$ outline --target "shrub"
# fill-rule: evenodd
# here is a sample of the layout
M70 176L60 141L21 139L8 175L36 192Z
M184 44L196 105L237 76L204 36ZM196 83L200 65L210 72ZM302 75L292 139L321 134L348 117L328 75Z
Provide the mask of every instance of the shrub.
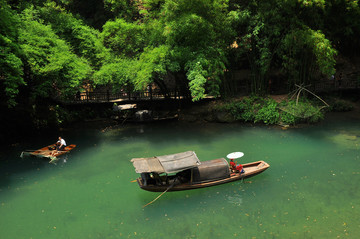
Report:
M215 106L214 110L229 112L235 120L239 120L247 122L262 122L266 124L277 124L281 121L282 124L294 125L298 123L306 123L304 122L314 123L319 121L324 118L324 114L319 106L314 105L311 101L306 100L297 102L293 100L289 101L284 101L279 104L272 99L266 99L255 96L242 98L243 100L227 102L223 104Z
M256 112L260 109L260 105L261 104L256 101L260 101L260 97L251 96L253 97L246 97L239 101L235 101L229 102L219 106L215 107L215 110L221 111L224 110L230 112L232 116L233 116L235 120L252 121L256 120L255 119Z
M262 122L266 124L274 124L278 123L279 117L279 113L277 109L277 104L274 100L270 99L269 100L256 96L249 96L251 97L246 97L239 101L227 103L226 105L221 106L221 108L230 112L233 117L237 120L241 120L247 122Z
M241 108L243 110L238 118L239 118L247 122L248 121L254 121L256 116L256 113L260 107L260 104L256 102L256 98L254 97L250 97L248 98L244 98L241 103L240 101L239 108Z
M353 110L353 105L350 103L346 101L342 100L335 100L335 101L331 106L331 110L333 111L342 112L349 111Z
M282 102L281 107L283 111L281 114L281 119L283 123L289 124L293 124L303 122L307 122L314 123L319 121L324 118L324 115L320 108L314 105L309 101L300 101L297 103L294 101L289 101L287 102Z
M280 120L282 124L295 125L299 120L300 119L291 114L283 111L280 113Z
M273 100L271 99L265 101L264 105L260 108L255 116L255 122L259 122L261 121L265 123L266 124L277 124L279 121L279 113L277 107L278 104Z

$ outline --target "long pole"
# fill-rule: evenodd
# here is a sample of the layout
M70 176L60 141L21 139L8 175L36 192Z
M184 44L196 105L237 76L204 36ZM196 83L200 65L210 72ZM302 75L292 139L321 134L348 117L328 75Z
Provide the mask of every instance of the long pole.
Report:
M147 204L142 207L144 208L149 205L153 203L154 202L163 195L175 185L177 178L175 178L174 182L163 192L157 197L153 200Z

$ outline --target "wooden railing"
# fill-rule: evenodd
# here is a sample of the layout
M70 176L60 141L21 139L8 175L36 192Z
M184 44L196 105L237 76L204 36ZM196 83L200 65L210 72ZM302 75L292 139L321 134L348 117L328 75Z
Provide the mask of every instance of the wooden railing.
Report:
M182 98L179 93L175 91L171 92L170 92L165 96L159 91L155 91L147 92L149 91L129 92L125 92L113 93L109 91L105 91L107 92L80 92L76 94L73 100L69 100L75 103L98 102L124 101L129 100L129 101L134 100L148 100L163 99L167 98L176 99Z
M338 91L352 89L360 89L360 81L358 80L344 80L340 81L330 80L323 80L321 81L317 81L312 84L312 87L311 87L314 92L321 92Z
M128 92L124 92L113 93L109 91L101 92L87 92L77 93L73 98L68 100L69 102L76 103L95 103L100 102L133 101L149 100L168 99L180 99L185 97L177 91L170 91L165 97L160 91L156 90L151 90L149 91ZM351 89L360 89L360 80L345 80L341 82L325 79L327 80L317 81L312 83L309 89L314 92L325 92L342 90Z

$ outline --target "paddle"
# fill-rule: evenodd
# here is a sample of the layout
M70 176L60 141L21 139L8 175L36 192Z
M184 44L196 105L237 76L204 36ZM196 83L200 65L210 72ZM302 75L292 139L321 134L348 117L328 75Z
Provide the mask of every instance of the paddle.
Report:
M55 163L58 159L54 156L49 156L50 159L52 159L48 162L51 163Z

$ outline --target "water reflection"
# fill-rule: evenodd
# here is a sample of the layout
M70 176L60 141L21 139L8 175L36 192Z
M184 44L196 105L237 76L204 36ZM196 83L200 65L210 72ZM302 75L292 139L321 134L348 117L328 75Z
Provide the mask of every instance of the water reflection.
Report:
M227 196L227 199L228 203L232 204L236 206L240 206L238 207L242 206L243 202L242 196L238 194L235 194L231 196Z

